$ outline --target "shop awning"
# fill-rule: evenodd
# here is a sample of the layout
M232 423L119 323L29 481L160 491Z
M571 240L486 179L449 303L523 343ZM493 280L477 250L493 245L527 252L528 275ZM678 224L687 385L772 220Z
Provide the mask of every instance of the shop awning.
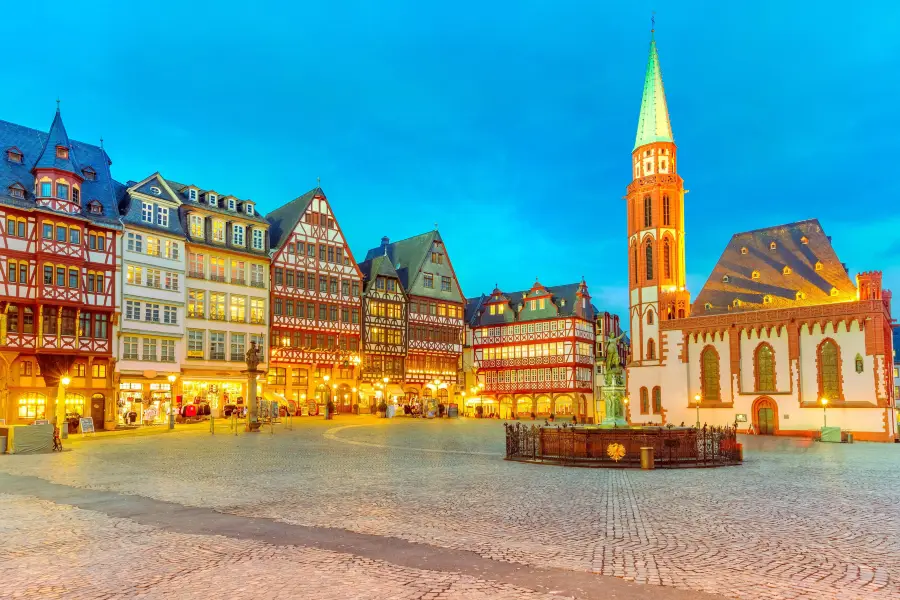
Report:
M403 396L405 393L400 385L393 384L389 384L386 389L388 395L393 396Z
M374 391L373 385L370 383L361 383L358 389L360 392L369 393L373 393Z

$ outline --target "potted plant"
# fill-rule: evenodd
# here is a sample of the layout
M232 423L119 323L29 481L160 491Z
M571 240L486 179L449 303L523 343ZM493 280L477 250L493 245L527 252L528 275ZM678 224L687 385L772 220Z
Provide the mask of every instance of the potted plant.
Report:
M385 418L387 410L387 405L385 401L381 400L377 406L378 418Z
M552 422L555 420L555 416L552 412L549 416L549 421Z

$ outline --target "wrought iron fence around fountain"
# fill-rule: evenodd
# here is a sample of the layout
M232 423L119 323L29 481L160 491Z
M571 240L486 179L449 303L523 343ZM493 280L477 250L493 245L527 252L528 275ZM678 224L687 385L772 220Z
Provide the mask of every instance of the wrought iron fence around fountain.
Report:
M641 448L650 447L654 448L655 466L659 468L684 467L712 467L740 464L740 456L736 436L736 427L731 426L684 427L601 428L586 426L541 426L518 423L506 423L506 460L590 467L640 467Z

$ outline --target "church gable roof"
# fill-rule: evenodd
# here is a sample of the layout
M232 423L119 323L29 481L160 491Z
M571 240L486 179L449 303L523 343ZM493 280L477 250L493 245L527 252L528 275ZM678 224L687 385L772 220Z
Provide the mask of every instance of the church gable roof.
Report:
M360 269L366 282L364 292L368 293L375 284L375 280L379 275L385 277L394 278L400 281L400 277L393 265L389 257L385 255L381 255L359 264Z
M735 234L726 247L703 288L697 296L692 309L693 315L716 314L729 312L794 307L853 301L857 299L856 288L817 219L810 219L793 223Z
M265 218L270 224L269 234L270 238L270 247L276 253L286 241L299 222L315 196L325 196L321 188L317 187L296 198L290 202L267 214Z

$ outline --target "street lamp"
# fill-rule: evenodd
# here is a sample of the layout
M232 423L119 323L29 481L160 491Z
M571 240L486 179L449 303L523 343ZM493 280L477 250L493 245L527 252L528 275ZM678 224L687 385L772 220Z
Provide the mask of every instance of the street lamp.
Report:
M177 378L176 374L169 374L167 378L170 384L170 396L168 420L168 429L174 429L176 407L175 409L175 402L174 385Z
M628 421L628 405L630 401L630 400L627 396L623 399L624 409L624 416L627 423Z
M71 383L71 379L68 375L64 375L59 378L55 415L56 424L60 430L60 436L64 439L68 437L68 424L66 423L65 388Z
M696 427L699 431L700 427L700 415L699 411L701 402L701 394L695 394L694 398L696 409Z
M823 407L823 429L827 427L827 413L828 397L821 397L821 403Z

